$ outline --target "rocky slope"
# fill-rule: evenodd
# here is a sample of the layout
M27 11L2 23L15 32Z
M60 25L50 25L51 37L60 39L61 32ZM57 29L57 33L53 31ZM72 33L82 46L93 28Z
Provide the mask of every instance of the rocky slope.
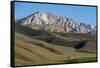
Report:
M93 27L88 24L80 23L81 22L76 22L72 19L65 17L61 16L57 16L57 15L46 12L39 12L41 11L37 12L22 19L17 22L17 24L19 24L31 27L31 28L36 29L49 31L56 32L68 32L83 33L95 33L96 31L95 27L93 25Z

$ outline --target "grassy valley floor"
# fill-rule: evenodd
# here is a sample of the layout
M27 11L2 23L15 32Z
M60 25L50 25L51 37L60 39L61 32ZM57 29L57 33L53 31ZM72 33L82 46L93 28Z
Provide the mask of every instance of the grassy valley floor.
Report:
M58 33L43 31L39 30L35 30L25 26L18 25L16 26L15 35L15 66L33 65L52 64L60 64L65 63L67 64L72 63L76 63L91 62L95 62L97 61L96 56L96 37L95 35L85 34L66 33Z

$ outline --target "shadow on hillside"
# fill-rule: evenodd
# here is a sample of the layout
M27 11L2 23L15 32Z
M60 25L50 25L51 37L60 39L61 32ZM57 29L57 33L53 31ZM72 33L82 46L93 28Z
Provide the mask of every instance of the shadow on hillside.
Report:
M83 48L85 45L86 41L84 40L85 41L81 41L77 44L76 44L74 48L77 49Z
M77 45L76 44L74 48L75 48L77 52L90 53L97 53L93 51L84 50L80 50L84 47L85 47L87 41L85 40L86 41L80 41Z

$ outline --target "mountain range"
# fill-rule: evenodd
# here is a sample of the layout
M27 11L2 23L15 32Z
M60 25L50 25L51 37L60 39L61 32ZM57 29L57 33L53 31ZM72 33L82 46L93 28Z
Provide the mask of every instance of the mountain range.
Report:
M93 27L89 25L82 23L74 21L74 20L67 17L62 16L58 16L54 14L46 12L39 12L41 11L34 13L33 14L28 16L24 18L19 20L18 19L15 21L16 25L15 23L14 41L15 47L14 45L15 50L14 57L15 61L14 62L15 65L14 66L38 65L51 64L63 64L76 63L91 62L95 62L97 61L97 57L96 53L97 51L96 34L89 34L91 33L95 33L95 28L97 27Z
M91 26L91 25L79 22L77 22L70 18L62 16L60 16L47 12L43 12L40 11L36 12L22 19L18 20L17 19L17 24L23 25L33 28L33 29L42 30L54 32L67 32L82 33L92 33L92 34L96 33L96 26Z

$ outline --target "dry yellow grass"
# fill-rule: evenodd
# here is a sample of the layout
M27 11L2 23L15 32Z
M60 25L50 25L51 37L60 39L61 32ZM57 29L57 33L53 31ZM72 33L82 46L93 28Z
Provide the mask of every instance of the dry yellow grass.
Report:
M68 59L68 57L74 58L78 56L81 57L81 56L84 57L91 56L89 57L94 56L96 56L96 54L87 53L77 52L76 52L74 48L69 47L59 46L47 43L46 42L34 39L31 38L16 32L15 35L15 64L16 66L31 65L47 64L63 63L64 63L63 61L67 59Z

